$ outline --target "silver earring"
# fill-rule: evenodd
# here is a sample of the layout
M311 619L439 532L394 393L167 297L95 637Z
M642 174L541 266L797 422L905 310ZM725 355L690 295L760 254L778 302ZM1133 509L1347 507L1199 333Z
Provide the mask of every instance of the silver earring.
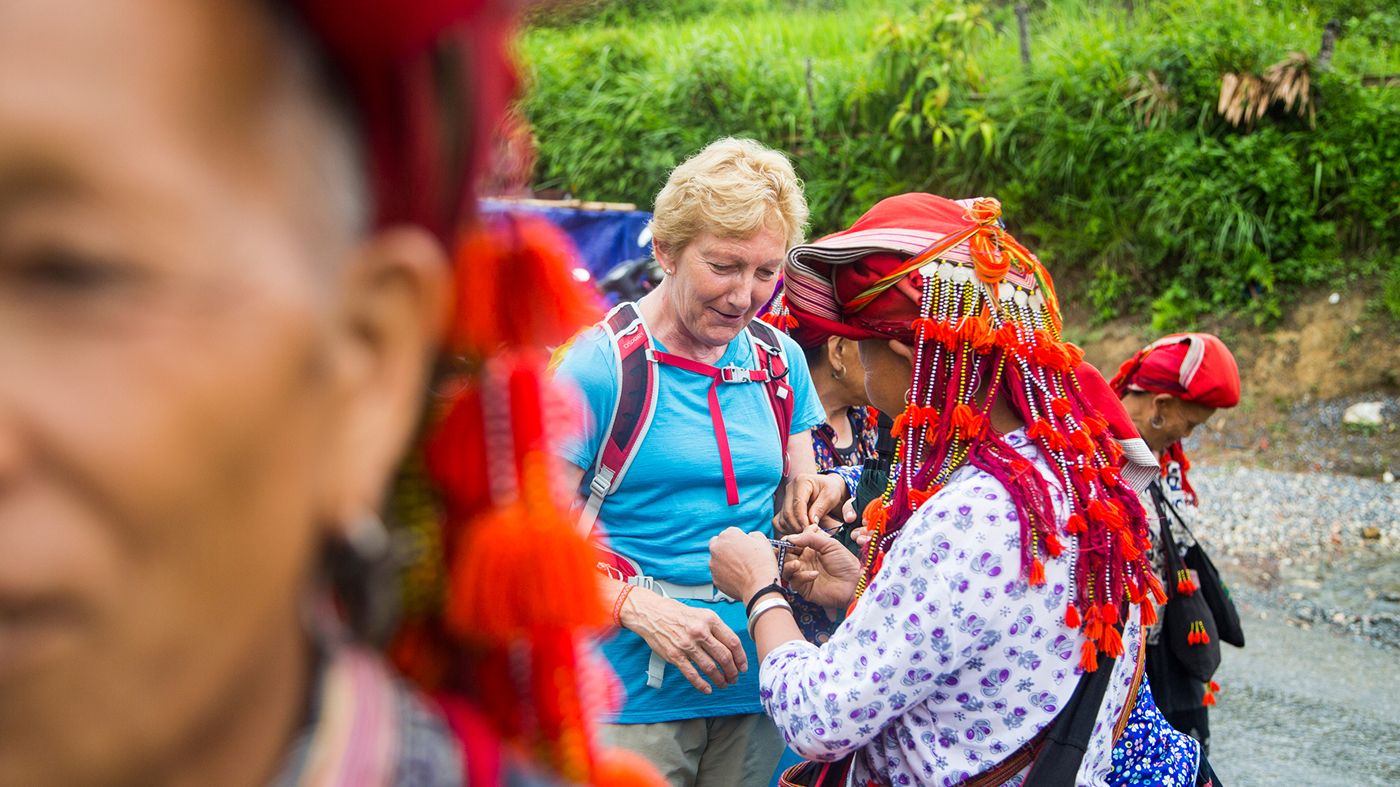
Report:
M1153 428L1160 430L1165 424L1164 417L1159 414L1150 419L1149 425Z
M358 557L367 563L373 563L379 561L388 553L391 539L387 529L379 515L374 511L367 509L357 515L346 531L346 540Z
M837 379L843 379L846 375L848 370L843 366L839 375L834 371L830 373L832 378Z

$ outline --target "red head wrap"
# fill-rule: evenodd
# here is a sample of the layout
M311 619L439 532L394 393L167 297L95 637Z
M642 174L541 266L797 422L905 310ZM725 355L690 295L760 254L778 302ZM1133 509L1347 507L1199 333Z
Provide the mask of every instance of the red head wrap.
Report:
M1176 396L1185 401L1213 408L1231 408L1239 404L1240 380L1235 359L1227 347L1215 336L1202 333L1181 333L1167 336L1152 343L1123 363L1111 384L1120 397L1131 391L1143 391Z
M501 115L517 84L507 53L513 22L512 3L496 0L292 0L313 32L320 40L349 87L363 121L379 224L402 222L425 226L447 242L474 207L472 188ZM435 61L435 52L449 54Z
M784 322L791 327L860 339L893 337L916 348L908 408L894 420L901 466L885 496L865 510L865 523L875 534L868 552L863 589L911 512L938 492L954 471L966 461L1003 482L1015 504L1021 525L1022 575L1032 585L1044 584L1044 560L1060 556L1067 538L1076 538L1080 549L1072 570L1076 590L1065 613L1068 625L1084 625L1087 638L1080 666L1092 672L1098 651L1120 656L1121 644L1112 633L1125 600L1141 601L1151 572L1143 553L1148 546L1145 519L1134 488L1154 478L1157 464L1099 372L1082 362L1082 351L1061 339L1058 303L1050 277L1033 254L1010 236L1000 224L1000 204L992 199L954 201L927 194L906 194L879 202L849 230L791 249L784 276ZM1046 481L988 425L990 410L1002 401L1027 424L1026 435L1039 446L1070 496L1072 514L1063 530L1058 526ZM984 388L990 393L980 402L974 392Z
M426 602L407 605L391 654L398 668L435 697L469 750L468 768L480 769L478 711L489 717L495 732L533 754L571 783L602 785L655 785L663 782L641 758L601 748L591 728L594 713L608 704L598 681L581 676L587 656L574 648L582 633L607 620L598 599L592 547L576 534L559 502L547 454L562 406L545 377L542 351L594 318L594 309L569 278L571 248L552 227L523 218L472 227L473 186L516 79L506 54L513 14L505 0L292 0L348 85L363 124L378 223L423 225L456 250L458 309L448 341L452 354L469 360L468 370L438 411L423 460L446 512L441 521L429 512L406 523L417 543L441 545L441 553L425 557L429 576L445 573L438 582L417 583ZM526 645L530 654L522 671L518 655ZM404 583L414 586L415 566Z
M1228 348L1215 336L1202 333L1180 333L1164 337L1150 344L1123 363L1110 384L1120 398L1133 390L1175 396L1185 401L1211 408L1232 408L1239 403L1240 383L1237 365ZM1191 464L1178 440L1167 448L1161 460L1164 474L1169 461L1180 464L1182 487L1193 502L1196 496L1187 476Z

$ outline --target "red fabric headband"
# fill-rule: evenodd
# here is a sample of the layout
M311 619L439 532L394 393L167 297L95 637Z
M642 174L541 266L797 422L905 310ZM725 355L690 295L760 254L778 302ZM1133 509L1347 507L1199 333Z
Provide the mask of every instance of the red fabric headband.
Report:
M425 226L447 242L474 208L473 186L494 131L517 82L506 51L512 22L511 9L502 0L293 0L309 28L322 43L348 85L362 117L369 158L370 174L379 225L402 222ZM448 40L457 45L450 64L461 76L439 80L432 57L436 46ZM454 95L443 88L460 85Z
M1133 390L1177 396L1185 401L1213 408L1230 408L1238 405L1240 394L1240 378L1235 360L1227 347L1215 336L1202 333L1183 333L1166 336L1149 345L1123 364L1111 382L1113 388L1120 397Z

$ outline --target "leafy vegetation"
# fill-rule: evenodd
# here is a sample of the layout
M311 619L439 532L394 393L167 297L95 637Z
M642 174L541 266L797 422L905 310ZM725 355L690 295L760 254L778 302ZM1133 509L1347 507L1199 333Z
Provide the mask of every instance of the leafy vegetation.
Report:
M1031 5L1032 63L1022 67L1011 3L982 5L966 0L721 0L717 3L616 0L557 10L534 26L521 44L532 86L522 105L539 144L538 188L561 188L590 199L650 202L671 167L718 136L749 136L789 152L806 183L816 236L845 227L879 198L915 189L954 196L992 195L1003 201L1007 221L1066 284L1070 299L1100 319L1128 310L1150 310L1159 329L1183 327L1208 311L1245 312L1262 323L1279 316L1282 300L1298 288L1365 273L1400 249L1400 88L1366 86L1362 77L1400 73L1400 12L1388 0L1323 0L1322 5L1273 0L1139 0L1130 20L1121 1L1051 0ZM1283 61L1308 87L1307 115L1274 103L1238 128L1218 114L1222 74L1262 75ZM1326 20L1335 16L1343 23L1330 69L1313 62Z

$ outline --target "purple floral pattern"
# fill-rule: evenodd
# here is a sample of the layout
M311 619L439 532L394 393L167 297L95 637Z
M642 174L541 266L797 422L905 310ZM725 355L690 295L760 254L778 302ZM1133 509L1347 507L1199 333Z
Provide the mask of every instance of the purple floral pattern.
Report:
M882 784L950 787L1003 761L1051 721L1076 686L1081 635L1063 624L1063 606L1074 549L1045 564L1047 585L1030 589L1020 576L1019 528L1014 509L1002 484L984 472L965 465L909 521L886 555L883 567L848 618L822 647L796 640L773 650L761 665L760 699L793 750L808 759L830 761L857 750L853 770L854 784L872 780ZM1125 656L1115 662L1111 682L1080 773L1079 784L1106 785L1111 769L1112 734L1132 688L1142 630L1134 619L1124 628ZM1059 485L1037 448L1019 430L1006 436L1009 443L1036 466L1051 486L1060 527L1069 513Z

